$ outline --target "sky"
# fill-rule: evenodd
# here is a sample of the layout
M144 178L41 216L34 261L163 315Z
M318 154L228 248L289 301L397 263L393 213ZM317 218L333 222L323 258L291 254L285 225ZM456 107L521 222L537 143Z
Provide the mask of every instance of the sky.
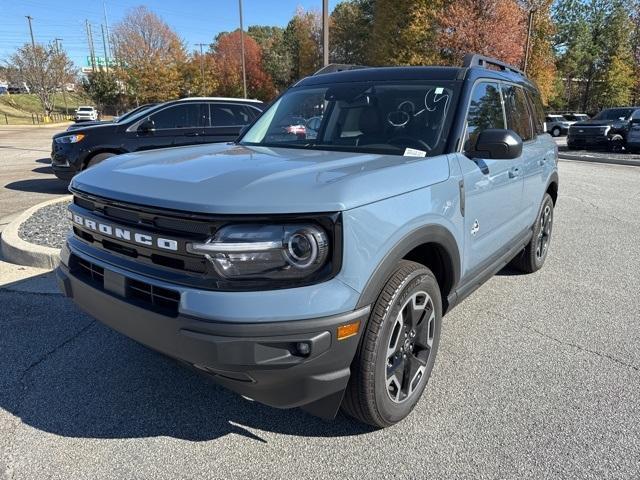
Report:
M28 22L25 15L33 16L32 24L36 43L50 43L57 37L62 39L61 44L77 67L87 66L88 44L85 25L85 19L91 23L96 55L103 56L101 25L105 23L102 0L0 0L0 64L4 62L17 48L30 41ZM149 0L143 1L105 0L108 22L111 27L118 22L130 8L143 4L157 14L177 32L185 42L189 51L196 49L196 43L210 43L218 32L234 30L239 27L238 0ZM297 7L321 11L323 0L243 0L244 29L253 24L285 26L294 14ZM329 0L330 11L339 0Z

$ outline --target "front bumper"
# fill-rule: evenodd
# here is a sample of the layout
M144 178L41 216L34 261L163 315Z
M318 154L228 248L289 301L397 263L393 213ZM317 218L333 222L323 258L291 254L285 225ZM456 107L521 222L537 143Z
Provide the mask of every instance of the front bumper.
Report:
M54 141L52 142L51 161L52 169L57 177L64 180L71 180L72 177L80 171L86 154L75 144L59 144Z
M567 143L568 147L573 148L608 148L611 140L608 136L604 135L582 136L577 136L569 134L567 138Z
M268 405L279 408L303 407L315 415L331 418L337 411L350 376L350 366L369 313L369 307L343 314L313 319L272 322L225 322L199 318L176 311L175 315L158 313L126 297L128 277L105 267L102 286L87 280L74 270L71 256L65 254L57 271L58 282L63 293L72 299L81 309L108 326L153 349L184 362L210 375L215 381L240 394ZM360 321L357 334L342 340L337 340L337 327ZM305 342L309 347L309 354L302 354L297 346Z

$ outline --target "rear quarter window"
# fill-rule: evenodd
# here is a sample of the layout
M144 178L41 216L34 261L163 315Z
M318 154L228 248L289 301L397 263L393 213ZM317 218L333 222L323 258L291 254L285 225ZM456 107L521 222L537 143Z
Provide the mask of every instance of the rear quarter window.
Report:
M523 89L519 86L502 84L502 92L504 100L505 112L507 119L507 127L515 132L525 141L531 140L534 136L529 110L528 103Z

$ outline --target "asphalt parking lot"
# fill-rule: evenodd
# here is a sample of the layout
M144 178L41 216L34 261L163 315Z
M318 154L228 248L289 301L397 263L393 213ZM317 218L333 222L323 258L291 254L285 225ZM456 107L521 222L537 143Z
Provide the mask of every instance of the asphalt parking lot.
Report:
M278 411L246 400L211 383L90 319L57 294L49 277L10 284L0 291L0 477L9 479L198 478L640 478L640 300L640 258L638 240L640 225L640 168L565 161L560 163L560 191L550 255L544 270L526 277L506 269L445 317L438 359L426 394L408 419L392 428L376 431L362 426L341 415L334 422L324 422L299 411Z
M21 126L0 126L0 219L23 210L31 206L49 199L68 193L66 184L55 177L52 172L50 165L51 141L52 135L66 129L66 125L53 125L45 127Z

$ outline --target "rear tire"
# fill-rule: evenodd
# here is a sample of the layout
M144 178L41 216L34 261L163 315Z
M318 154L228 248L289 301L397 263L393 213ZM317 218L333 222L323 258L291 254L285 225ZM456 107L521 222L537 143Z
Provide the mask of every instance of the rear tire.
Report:
M388 427L404 419L413 409L419 400L426 386L434 364L440 337L442 310L441 294L435 277L429 269L418 263L402 260L383 288L374 306L351 368L352 372L343 403L342 408L347 414L362 422L378 427Z
M554 206L553 201L550 195L546 193L543 199L542 205L533 229L533 234L531 239L523 251L518 254L511 262L511 266L525 273L532 273L541 269L545 262L550 244L553 224L553 214Z
M87 164L85 169L86 169L90 168L107 159L117 155L114 153L107 152L103 153L100 153L92 157Z
M558 127L554 127L551 132L551 135L554 137L559 137L561 134L561 129Z

